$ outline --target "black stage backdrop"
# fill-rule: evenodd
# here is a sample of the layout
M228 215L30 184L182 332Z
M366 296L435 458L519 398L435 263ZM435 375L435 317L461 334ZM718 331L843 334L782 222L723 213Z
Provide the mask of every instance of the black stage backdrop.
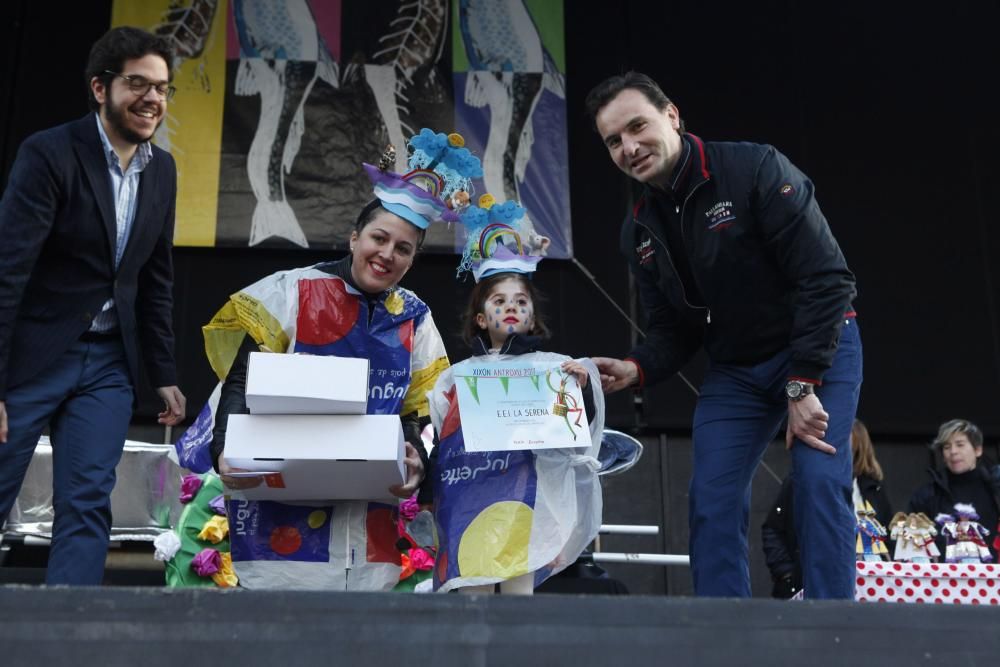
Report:
M627 271L616 250L619 224L630 198L629 185L613 166L581 110L586 92L604 77L633 67L654 76L678 105L691 131L706 139L747 140L774 144L816 181L819 200L858 280L861 295L856 303L865 345L865 380L860 411L874 433L890 438L927 442L941 421L959 416L981 423L991 442L1000 434L1000 321L998 314L1000 241L995 204L1000 175L996 81L1000 11L996 2L913 3L675 2L633 0L603 4L565 2L572 219L576 257L626 312L631 307ZM0 100L0 179L4 184L19 143L31 132L84 115L87 110L82 72L90 44L110 25L110 1L51 3L11 0L0 7ZM181 383L194 416L216 382L202 354L200 327L233 291L270 272L329 258L326 252L297 250L176 248L175 318ZM630 345L630 327L574 263L554 260L544 262L538 276L556 333L551 349L576 355L623 355ZM454 360L466 356L453 333L468 286L453 283L455 257L425 255L403 282L430 303ZM688 430L695 396L679 378L646 392L642 422L680 436ZM612 399L608 423L622 429L637 423L632 395ZM150 392L144 393L137 419L151 420L158 407ZM684 372L697 386L706 361L698 357Z

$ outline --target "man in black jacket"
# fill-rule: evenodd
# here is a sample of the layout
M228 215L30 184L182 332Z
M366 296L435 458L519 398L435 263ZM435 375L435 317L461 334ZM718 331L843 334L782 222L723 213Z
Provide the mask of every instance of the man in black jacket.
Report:
M92 113L82 119L34 134L21 145L0 205L0 387L0 524L5 520L15 500L43 428L49 425L53 449L53 528L47 575L48 584L99 585L102 581L111 524L110 496L131 417L141 345L148 375L165 404L159 422L174 425L184 418L185 399L176 383L172 321L172 249L177 172L172 157L149 142L166 113L172 56L166 40L135 28L113 28L93 45L85 73Z
M690 492L690 550L695 592L701 596L750 596L747 537L750 484L763 453L786 417L795 480L796 525L802 556L805 589L811 598L853 598L855 516L851 504L852 473L849 439L861 385L861 343L850 302L856 294L853 276L815 200L811 181L773 147L747 143L706 143L685 131L677 108L650 77L632 72L603 81L589 93L586 106L613 161L623 172L643 185L643 192L622 226L621 247L634 274L648 319L646 339L624 359L596 358L606 392L657 382L674 374L704 345L711 362L702 387L694 420L694 466Z

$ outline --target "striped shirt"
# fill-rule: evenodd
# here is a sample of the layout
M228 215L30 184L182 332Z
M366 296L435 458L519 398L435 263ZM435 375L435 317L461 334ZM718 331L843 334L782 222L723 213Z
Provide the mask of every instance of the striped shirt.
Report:
M112 198L115 208L116 227L115 270L119 267L131 230L137 206L140 175L153 157L152 149L148 141L139 144L136 152L124 173L121 167L120 161L105 131L99 115L95 115L98 129L107 161L110 177ZM90 327L90 331L101 332L110 331L118 327L118 320L113 298L105 302L100 313L95 317Z

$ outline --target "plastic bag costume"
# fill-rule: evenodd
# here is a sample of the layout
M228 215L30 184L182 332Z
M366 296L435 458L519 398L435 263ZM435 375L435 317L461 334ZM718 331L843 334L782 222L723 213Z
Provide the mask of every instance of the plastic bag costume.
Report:
M602 497L596 456L599 451L604 420L604 402L598 370L589 360L585 360L594 397L594 414L588 415L592 446L576 448L479 452L466 452L453 368L443 372L430 395L431 418L439 440L433 482L438 549L433 578L434 590L443 592L462 587L500 583L534 573L534 587L574 562L599 531L602 513ZM512 201L499 204L489 195L481 197L479 204L464 210L460 216L468 237L458 274L469 270L477 281L491 275L507 273L531 274L539 261L549 240L536 236L523 207ZM570 357L536 350L516 355L504 354L472 357L467 363L510 360L561 363Z
M368 301L342 279L317 266L274 273L235 294L204 329L208 357L219 378L225 377L245 334L270 351L369 358L370 362L368 414L427 414L425 394L448 364L445 350L428 307L410 291L397 287L381 295L370 313ZM391 588L396 582L403 562L396 547L395 505L373 502L351 502L295 504L242 500L233 495L228 505L233 565L244 587L376 590ZM202 429L190 429L179 444L190 461L211 438L213 407L207 404L198 420Z

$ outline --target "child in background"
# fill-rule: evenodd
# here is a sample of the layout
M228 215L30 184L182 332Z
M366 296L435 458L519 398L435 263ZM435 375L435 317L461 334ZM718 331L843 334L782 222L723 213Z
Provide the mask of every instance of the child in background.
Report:
M561 362L561 370L581 385L592 441L591 447L490 452L466 452L453 370L443 372L430 396L430 410L439 443L434 451L434 503L439 542L433 589L443 592L459 588L462 592L531 594L536 586L574 561L597 534L601 522L602 498L595 457L603 429L603 396L596 368L589 362L538 350L549 333L540 310L540 295L528 277L541 257L527 255L521 239L529 237L530 228L522 208L513 202L491 206L487 195L478 207L471 207L461 216L470 237L461 271L470 270L477 282L465 311L463 337L477 362L504 361Z

